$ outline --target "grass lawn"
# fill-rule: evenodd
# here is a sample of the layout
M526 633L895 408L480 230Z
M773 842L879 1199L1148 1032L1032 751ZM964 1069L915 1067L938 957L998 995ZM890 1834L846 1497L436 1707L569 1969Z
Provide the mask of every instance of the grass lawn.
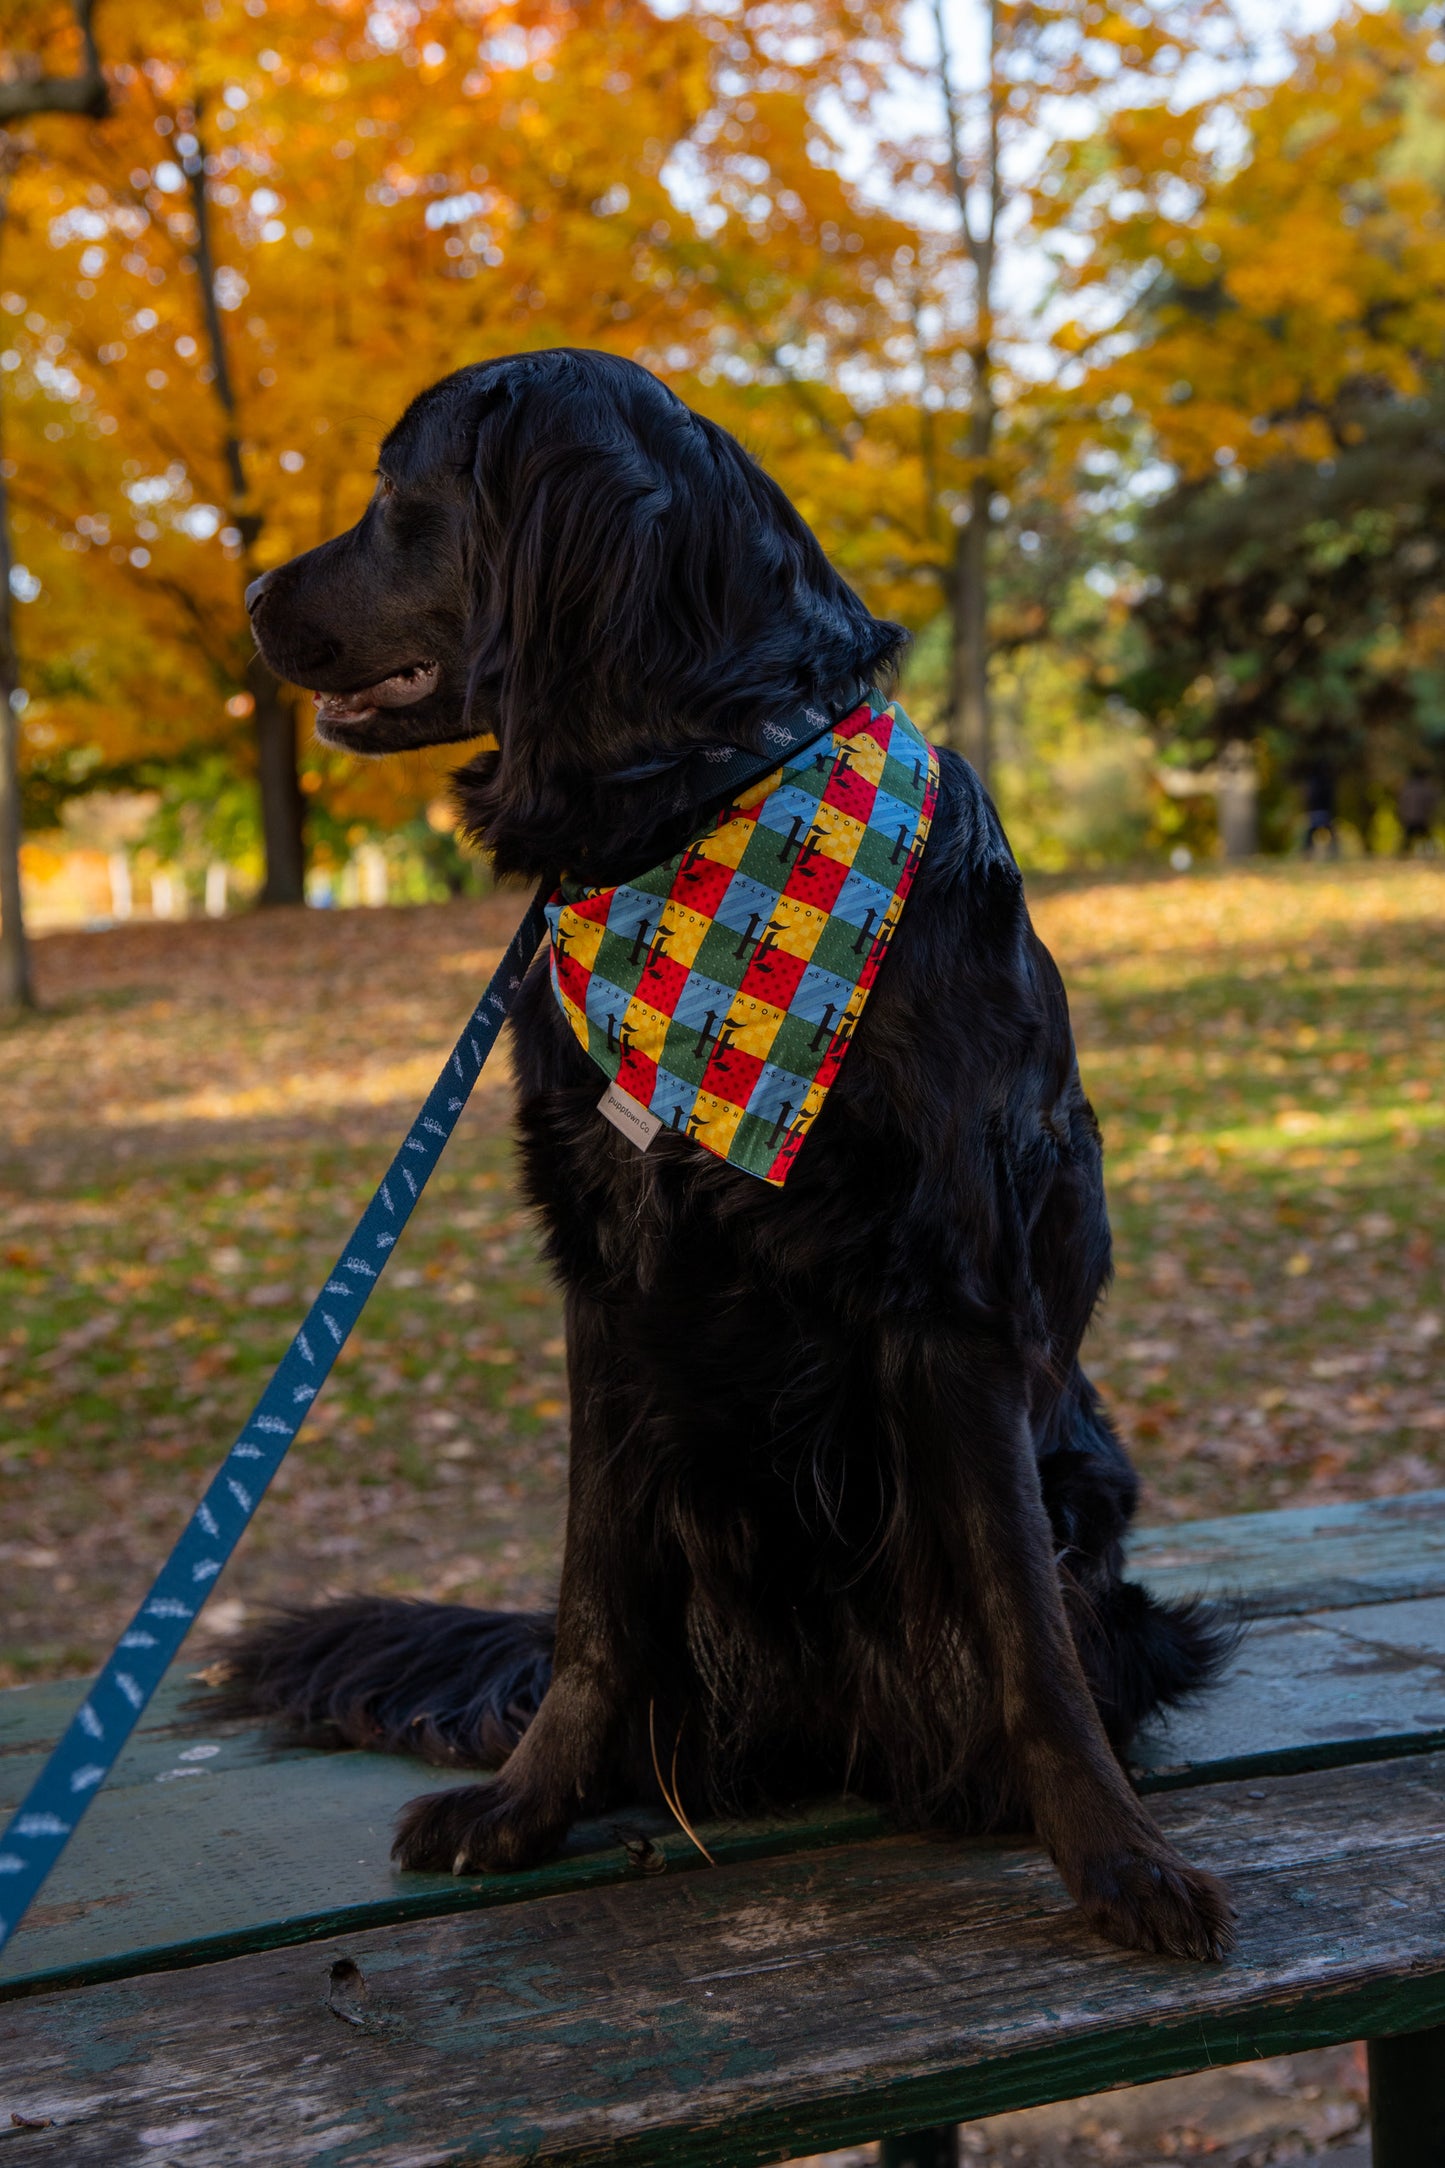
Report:
M87 1669L118 1632L332 1260L521 912L520 897L405 911L309 913L50 937L36 945L44 1014L0 1035L0 1683ZM1445 868L1369 863L1036 884L1033 910L1071 988L1083 1067L1107 1140L1119 1280L1086 1350L1145 1471L1150 1518L1379 1494L1445 1481L1441 1198L1445 1191ZM222 1628L255 1601L356 1585L480 1600L542 1600L556 1571L565 1467L565 1383L559 1309L511 1184L504 1069L489 1073L389 1273L208 1613Z

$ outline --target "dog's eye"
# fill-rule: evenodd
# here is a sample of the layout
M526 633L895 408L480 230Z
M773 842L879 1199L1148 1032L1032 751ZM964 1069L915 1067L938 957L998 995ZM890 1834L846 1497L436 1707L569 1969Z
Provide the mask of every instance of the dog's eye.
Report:
M383 498L388 498L395 494L395 485L391 478L385 475L379 475L377 482L377 494Z

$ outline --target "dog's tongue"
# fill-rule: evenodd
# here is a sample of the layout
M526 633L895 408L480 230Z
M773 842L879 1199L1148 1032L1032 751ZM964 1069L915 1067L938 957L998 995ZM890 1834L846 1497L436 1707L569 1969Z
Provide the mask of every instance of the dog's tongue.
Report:
M433 663L420 663L409 667L359 692L348 695L317 692L313 694L319 719L330 721L362 718L381 708L394 708L416 703L434 690L440 678L440 665Z

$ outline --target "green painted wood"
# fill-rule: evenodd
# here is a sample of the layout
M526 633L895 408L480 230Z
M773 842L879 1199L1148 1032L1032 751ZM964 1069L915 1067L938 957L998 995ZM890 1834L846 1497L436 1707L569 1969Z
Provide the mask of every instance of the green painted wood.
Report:
M1445 2161L1445 2026L1369 2043L1370 2112L1373 2168L1440 2168Z
M1445 1594L1445 1488L1348 1505L1295 1508L1135 1531L1129 1546L1129 1569L1162 1595L1206 1594L1236 1598L1250 1616L1285 1615Z
M689 1842L660 1816L638 1808L574 1830L561 1858L527 1874L458 1879L394 1874L387 1854L396 1811L419 1790L476 1779L382 1756L271 1750L243 1726L209 1726L180 1707L188 1682L178 1674L162 1688L110 1783L98 1798L28 1921L0 1958L0 1998L313 1939L354 1927L529 1901L562 1890L624 1883L638 1876L638 1852L675 1875L701 1864ZM1154 1790L1431 1751L1445 1743L1445 1599L1419 1599L1303 1618L1286 1616L1255 1621L1222 1687L1140 1740L1135 1758L1143 1789ZM737 1861L858 1840L883 1829L882 1817L858 1803L830 1802L802 1814L703 1828L714 1855ZM17 1802L84 1689L72 1682L0 1694L0 1811Z
M47 1751L60 1737L89 1685L89 1679L69 1679L0 1690L0 1768L9 1757L37 1751ZM137 1740L189 1728L181 1705L194 1688L188 1681L199 1659L187 1654L162 1685L139 1721L134 1736Z
M1280 1615L1445 1593L1445 1492L1445 1488L1350 1505L1296 1508L1135 1530L1130 1542L1129 1569L1162 1595L1215 1594L1236 1596L1253 1615ZM12 1747L43 1744L57 1738L81 1693L80 1681L63 1681L0 1692L0 1757ZM157 1695L138 1726L139 1735L168 1729L179 1718L185 1667Z
M1165 1796L1160 1817L1182 1850L1230 1878L1241 1913L1240 1949L1225 1966L1200 1967L1118 1953L1088 1932L1036 1847L897 1839L539 1899L528 1905L356 1933L314 1945L13 2002L0 2011L0 2130L12 2115L51 2126L24 2134L26 2162L105 2168L165 2160L237 2168L431 2168L431 2164L622 2163L731 2168L1256 2056L1445 2023L1445 1755L1273 1779L1266 1788L1226 1784Z
M0 1996L317 1938L354 1926L527 1901L558 1890L624 1882L660 1862L673 1874L702 1864L689 1842L662 1815L635 1809L574 1829L562 1857L526 1874L465 1878L395 1874L388 1859L391 1826L402 1803L423 1787L476 1780L386 1756L269 1750L252 1731L176 1717L173 1695L170 1716L135 1740L0 1964ZM1145 1791L1430 1751L1445 1744L1445 1598L1254 1623L1220 1688L1139 1741L1135 1761ZM838 1801L795 1815L702 1827L714 1856L736 1861L857 1840L884 1829L883 1817L860 1803ZM40 1761L40 1747L0 1757L0 1808L18 1799Z

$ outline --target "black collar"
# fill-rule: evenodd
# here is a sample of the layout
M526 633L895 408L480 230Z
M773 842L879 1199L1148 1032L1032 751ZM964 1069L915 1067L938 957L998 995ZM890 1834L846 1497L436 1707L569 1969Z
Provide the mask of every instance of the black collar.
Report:
M609 775L610 782L628 782L674 772L678 787L673 803L678 812L694 807L701 810L732 796L826 734L865 700L876 702L877 694L860 679L826 702L809 702L761 724L762 750L730 745L706 747L677 756L638 763Z

